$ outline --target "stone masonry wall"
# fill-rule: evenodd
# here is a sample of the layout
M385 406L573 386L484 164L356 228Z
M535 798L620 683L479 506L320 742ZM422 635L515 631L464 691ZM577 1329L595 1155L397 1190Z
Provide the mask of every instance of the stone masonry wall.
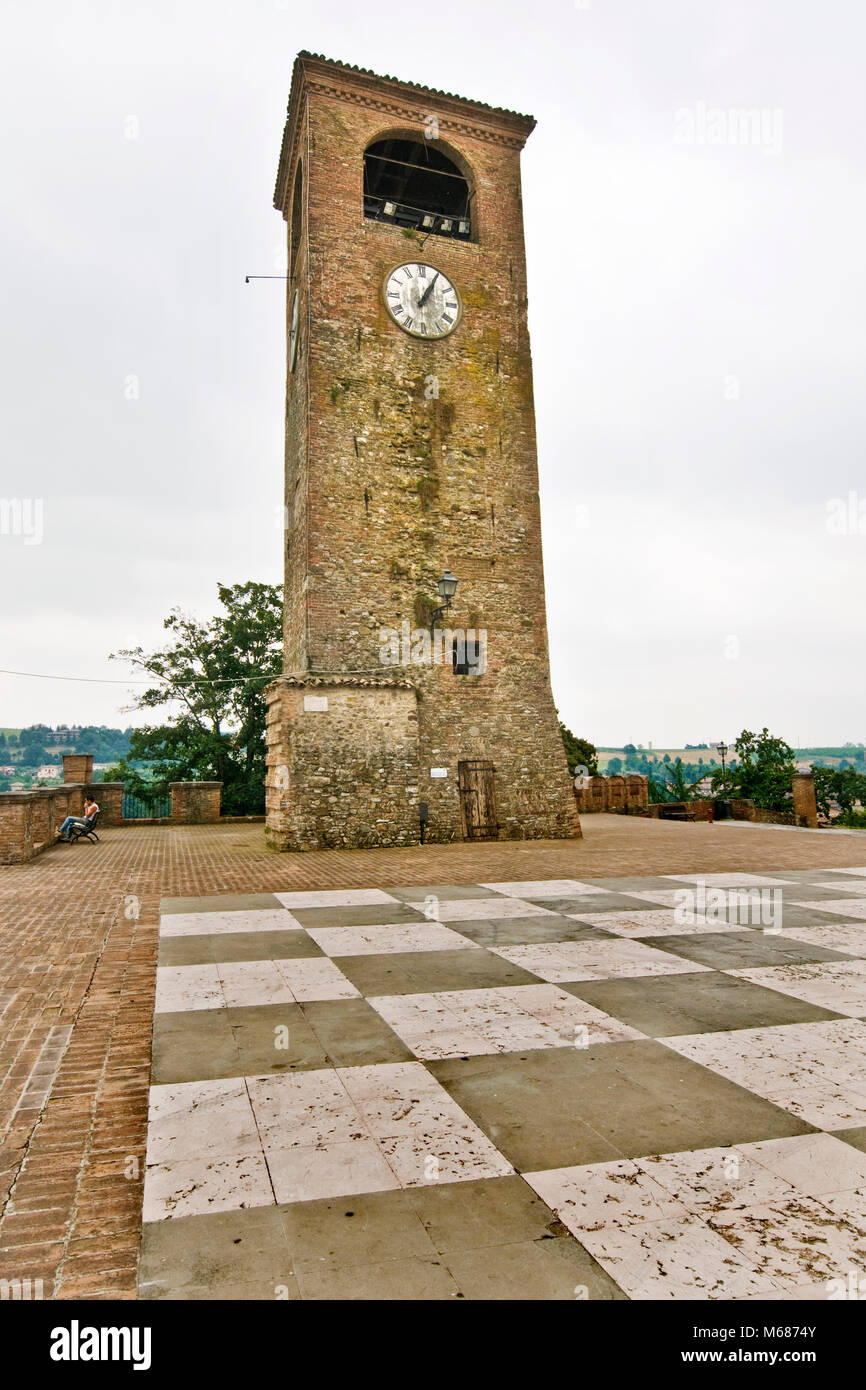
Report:
M298 289L301 322L296 369L288 374L286 416L285 668L287 675L381 674L417 688L418 760L415 777L431 812L429 839L450 839L460 824L456 766L461 759L493 760L500 834L510 837L574 836L581 833L550 688L520 176L520 152L533 121L305 57L296 66L277 194L289 238L289 304ZM431 111L439 121L440 148L462 168L473 190L473 239L466 243L430 235L422 246L395 228L363 217L363 155L367 145L389 133L421 139ZM456 677L449 662L381 667L380 630L422 627L445 567L458 574L459 588L447 620L450 627L487 631L487 669L483 674ZM433 264L457 284L465 312L456 332L442 341L414 340L391 321L382 299L382 282L394 265L419 259ZM298 245L291 245L293 196L301 188ZM432 779L430 769L443 767L448 776Z
M279 679L268 688L268 776L266 790L268 839L276 849L306 850L344 846L408 845L419 842L418 728L416 692L410 685L374 684L346 678L344 683Z

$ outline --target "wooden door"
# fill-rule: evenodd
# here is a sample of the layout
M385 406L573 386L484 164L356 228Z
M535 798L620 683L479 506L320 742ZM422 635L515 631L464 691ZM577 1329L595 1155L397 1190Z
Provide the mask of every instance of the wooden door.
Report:
M461 805L464 838L470 840L498 838L499 827L496 815L494 783L495 766L489 760L462 760L458 764L458 782Z

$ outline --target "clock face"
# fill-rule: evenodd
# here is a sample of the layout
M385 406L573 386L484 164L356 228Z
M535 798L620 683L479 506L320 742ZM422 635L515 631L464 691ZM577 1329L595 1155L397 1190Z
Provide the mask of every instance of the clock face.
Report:
M299 300L298 291L296 290L293 298L290 321L289 338L289 362L290 370L294 370L296 358L298 341L299 315Z
M460 319L462 308L458 292L448 278L434 267L424 263L405 263L391 271L385 281L383 291L385 303L393 320L408 333L419 338L442 339L453 331Z

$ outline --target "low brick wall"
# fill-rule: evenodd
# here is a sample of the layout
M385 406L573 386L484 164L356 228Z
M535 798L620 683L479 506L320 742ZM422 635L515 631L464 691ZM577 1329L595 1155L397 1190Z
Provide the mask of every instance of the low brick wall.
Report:
M84 788L81 784L63 784L55 787L28 791L0 793L0 864L13 864L27 862L56 841L56 829L67 815L83 815Z
M579 814L598 812L608 812L622 814L648 814L648 778L638 774L604 776L599 774L587 778L583 786L574 785L574 793Z
M81 784L88 786L93 781L93 755L76 753L74 754L62 754L62 767L63 783L69 785Z
M97 803L100 809L99 827L113 827L123 824L122 803L124 783L120 782L108 783L97 783L91 782L85 786L85 792Z
M745 799L733 798L731 802L731 819L767 824L790 825L800 824L793 812L779 812L756 806L751 799Z
M124 821L122 814L123 783L63 783L54 787L16 792L0 793L0 864L16 864L28 861L56 842L56 829L67 815L82 816L85 796L92 796L100 808L99 828L148 824L158 825L215 823L220 820L222 782L172 783L172 814L170 819Z
M178 782L170 784L172 797L171 824L202 824L219 822L220 816L222 782Z
M713 818L713 801L696 800L682 803L651 803L648 809L649 816L656 819L680 819L684 813L691 817L697 822L710 822Z

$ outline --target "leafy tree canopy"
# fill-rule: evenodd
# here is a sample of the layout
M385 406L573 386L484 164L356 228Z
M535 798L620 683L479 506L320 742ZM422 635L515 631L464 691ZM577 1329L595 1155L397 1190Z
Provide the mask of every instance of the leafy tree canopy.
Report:
M724 780L720 768L712 773L712 789L719 794L725 789L728 795L752 799L756 806L779 811L789 809L792 779L796 769L793 750L783 739L773 736L765 726L759 735L744 729L735 742L736 757L727 768Z
M134 709L180 708L163 724L131 730L129 758L111 770L112 780L124 780L129 790L141 795L164 789L170 781L219 780L223 782L222 806L225 814L258 814L264 810L266 702L262 691L281 670L282 611L281 587L253 582L217 587L223 612L204 622L174 609L162 625L172 635L168 645L146 654L141 647L116 652L111 659L123 659L151 680L146 689L136 696ZM146 782L133 765L137 762L151 763L151 777Z
M559 720L559 727L567 757L569 772L573 777L577 768L585 767L590 775L595 775L598 771L598 756L596 747L589 741L575 735L565 726L563 722Z

